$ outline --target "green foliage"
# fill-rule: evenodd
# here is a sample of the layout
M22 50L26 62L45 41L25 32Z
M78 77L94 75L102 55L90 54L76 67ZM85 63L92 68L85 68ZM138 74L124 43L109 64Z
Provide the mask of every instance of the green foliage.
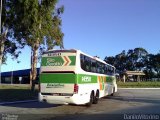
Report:
M105 60L108 63L114 65L119 73L121 73L125 71L126 70L130 70L132 71L137 70L144 71L146 75L147 78L158 77L160 77L160 55L159 53L155 55L151 54L147 54L149 53L143 48L134 48L136 49L131 49L126 52L127 51L123 51L119 54L114 57L112 56L110 57L106 57Z
M55 6L57 2L57 0L31 0L17 0L17 2L15 8L19 8L18 9L16 9L17 14L20 10L22 12L16 16L15 20L15 24L17 24L16 22L17 20L19 25L20 23L20 26L16 25L16 27L14 31L15 32L14 37L21 40L22 41L28 45L32 47L33 47L35 43L37 43L38 40L39 45L44 45L47 47L53 46L56 45L60 45L63 40L63 34L60 27L61 25L61 18L60 16L63 12L64 8L63 6L57 9L56 8Z
M5 63L5 62L7 58L7 53L10 53L12 57L12 59L16 59L18 63L19 62L21 62L17 60L19 55L21 52L22 51L16 50L21 47L18 47L16 43L11 40L6 40L5 43L4 50L3 54L4 52L3 57L3 62L1 63Z
M150 54L145 58L144 59L145 64L146 68L145 67L144 71L147 76L147 77L152 78L152 77L156 77L160 78L160 54L159 53L157 54L153 55L155 54Z
M20 51L19 52L20 48L23 48L23 45L22 44L18 44L17 40L13 39L11 39L13 36L13 30L15 26L14 21L14 16L18 15L16 13L15 15L15 10L14 6L11 1L7 0L1 0L3 1L2 12L2 23L0 39L0 61L1 59L4 64L7 58L8 52L12 57L13 59L17 59L19 55ZM1 61L0 62L1 64Z

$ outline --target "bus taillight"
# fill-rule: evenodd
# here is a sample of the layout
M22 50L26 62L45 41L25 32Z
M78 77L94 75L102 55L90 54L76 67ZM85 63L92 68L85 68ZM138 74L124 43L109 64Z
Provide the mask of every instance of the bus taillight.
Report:
M74 92L75 94L78 93L79 86L76 84L74 84Z

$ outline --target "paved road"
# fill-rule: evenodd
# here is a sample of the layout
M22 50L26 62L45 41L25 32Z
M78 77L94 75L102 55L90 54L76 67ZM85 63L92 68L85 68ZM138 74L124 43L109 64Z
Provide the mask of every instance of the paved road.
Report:
M141 90L135 89L137 90L120 89L122 90L118 90L118 94L117 92L116 95L112 97L110 96L100 99L98 104L95 105L95 104L90 107L83 106L69 105L53 105L45 103L34 102L28 103L13 104L7 105L1 105L0 108L0 113L2 113L3 117L9 116L10 117L18 117L19 119L23 119L25 118L26 120L41 119L46 120L44 119L51 120L49 119L60 120L58 119L67 120L82 120L80 119L87 120L95 120L100 119L98 120L115 119L126 119L130 117L132 115L146 115L153 115L152 117L156 119L160 119L160 90L147 90L139 89Z

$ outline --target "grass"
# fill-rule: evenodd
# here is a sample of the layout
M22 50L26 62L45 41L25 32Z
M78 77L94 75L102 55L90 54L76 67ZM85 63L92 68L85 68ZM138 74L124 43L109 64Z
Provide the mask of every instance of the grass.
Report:
M160 82L124 82L126 83L121 82L117 82L118 87L121 88L158 88L159 87L160 89Z
M29 85L0 85L0 102L10 102L17 101L30 100L37 99L38 95L38 92L37 87L34 92L31 91Z

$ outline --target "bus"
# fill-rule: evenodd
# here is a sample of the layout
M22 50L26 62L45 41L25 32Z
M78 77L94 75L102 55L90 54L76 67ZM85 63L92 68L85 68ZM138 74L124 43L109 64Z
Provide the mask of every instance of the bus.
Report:
M39 93L39 101L44 102L55 104L69 104L84 105L91 106L91 104L97 104L99 99L105 96L109 95L113 96L116 91L117 93L117 87L115 73L115 67L96 57L91 56L79 50L72 49L70 50L55 50L44 52L42 56L40 71Z

